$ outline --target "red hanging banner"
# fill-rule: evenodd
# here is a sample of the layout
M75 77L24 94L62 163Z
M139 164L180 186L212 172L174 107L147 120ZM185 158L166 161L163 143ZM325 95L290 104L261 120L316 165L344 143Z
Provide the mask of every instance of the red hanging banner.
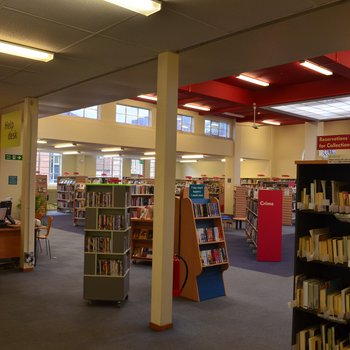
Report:
M350 135L348 134L344 134L342 135L338 135L318 136L317 139L317 150L325 150L346 149L350 149Z

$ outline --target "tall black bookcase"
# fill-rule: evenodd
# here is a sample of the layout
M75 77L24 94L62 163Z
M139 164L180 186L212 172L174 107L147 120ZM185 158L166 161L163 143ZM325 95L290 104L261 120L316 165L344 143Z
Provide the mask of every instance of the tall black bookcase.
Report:
M347 193L350 189L350 163L335 163L323 161L297 162L297 205L295 231L295 256L292 349L298 350L309 349L339 349L341 342L346 347L350 332L350 276L350 213L349 198Z

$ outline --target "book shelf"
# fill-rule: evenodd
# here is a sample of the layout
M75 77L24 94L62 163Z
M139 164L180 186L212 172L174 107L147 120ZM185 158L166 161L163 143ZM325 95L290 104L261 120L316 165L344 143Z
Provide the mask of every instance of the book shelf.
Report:
M46 213L47 209L48 192L47 179L47 175L36 174L36 178L35 185L35 190L36 196L39 196L41 205L39 209L37 209L37 211L39 210L44 213Z
M350 213L349 193L350 189L350 163L328 163L324 161L305 162L297 162L297 205L295 231L295 253L294 300L291 304L293 308L293 322L292 339L293 349L349 349L350 321Z
M180 241L175 242L175 249L186 262L188 266L188 276L187 281L181 293L181 296L195 301L201 301L225 295L225 290L223 280L223 273L229 266L226 243L221 218L219 202L217 198L212 198L190 199L184 193L184 197L179 200L177 206L176 226L180 232L174 236ZM185 281L186 271L184 265L180 265L180 280Z
M154 193L154 184L143 184L141 185L135 185L131 187L131 253L133 263L137 261L152 261L153 231L153 215Z
M83 225L85 224L85 218L86 196L86 185L87 177L83 176L78 176L80 177L76 177L76 180L74 186L73 212L73 224L74 226Z
M74 187L75 185L76 180L76 176L58 176L57 179L57 211L66 212L73 212Z
M102 300L119 302L128 298L129 284L130 256L130 198L131 191L129 185L110 184L86 184L86 208L85 231L84 258L84 298L89 301Z
M247 204L248 188L245 186L235 186L234 191L234 208L233 213L234 217L239 218L246 218L247 212Z
M247 241L252 246L254 251L256 251L256 259L259 261L281 261L282 239L282 190L251 190L250 196L248 197L247 216L245 231Z

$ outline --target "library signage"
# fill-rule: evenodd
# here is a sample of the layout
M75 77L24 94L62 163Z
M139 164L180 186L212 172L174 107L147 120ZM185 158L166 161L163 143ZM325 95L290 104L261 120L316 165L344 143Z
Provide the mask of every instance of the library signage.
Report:
M318 136L317 139L317 150L325 150L346 149L350 149L350 134L344 134L342 135L338 135Z
M5 154L5 160L23 160L23 155L13 154Z
M20 146L21 134L21 113L18 111L13 112L2 115L1 122L1 147L5 148L8 147L16 147Z
M189 188L189 196L191 199L196 198L204 198L204 184L191 184Z

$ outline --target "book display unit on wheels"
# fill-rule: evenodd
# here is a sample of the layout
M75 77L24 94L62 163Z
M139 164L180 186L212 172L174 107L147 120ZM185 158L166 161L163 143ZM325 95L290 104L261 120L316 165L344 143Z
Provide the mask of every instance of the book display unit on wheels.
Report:
M221 218L219 202L216 198L200 198L196 199L182 198L179 201L177 218L179 230L178 240L179 244L175 242L175 245L179 247L179 255L186 261L188 268L188 274L187 281L181 293L181 296L195 301L201 301L225 295L225 290L223 280L223 271L229 268L226 244ZM180 274L181 281L186 280L186 268L181 263Z
M281 261L282 231L282 190L261 190L257 191L251 190L251 194L248 199L247 213L246 228L245 226L246 239L256 252L256 259L259 261Z
M97 300L111 301L115 301L119 302L128 298L129 284L130 254L130 195L131 189L130 185L107 184L86 184L87 205L86 209L85 230L84 267L84 298L90 302Z
M142 185L135 185L131 187L131 244L132 260L134 264L137 261L152 261L153 233L153 215L154 193L154 184L144 184Z
M294 290L292 346L294 350L329 349L327 350L349 349L350 321L350 207L349 199L350 185L350 163L328 163L324 161L297 162L297 205L295 230L296 234Z

